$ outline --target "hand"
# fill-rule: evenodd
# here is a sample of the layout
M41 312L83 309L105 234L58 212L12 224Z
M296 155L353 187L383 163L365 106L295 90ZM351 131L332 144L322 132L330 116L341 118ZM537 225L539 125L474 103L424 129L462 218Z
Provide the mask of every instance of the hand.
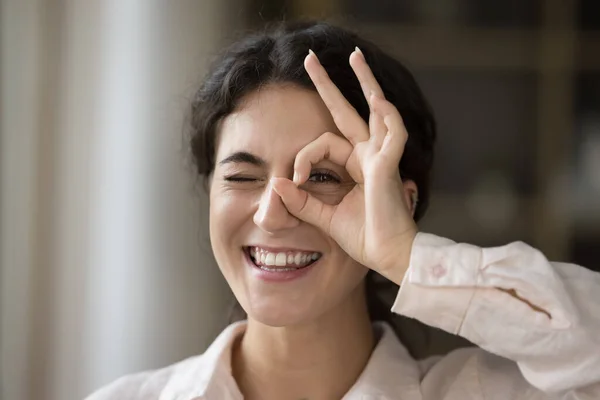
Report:
M398 167L408 135L401 117L395 106L384 98L383 92L359 48L350 55L350 64L357 76L369 105L371 112L368 126L331 80L315 54L311 51L305 60L305 67L318 92L331 113L338 129L344 137L334 133L325 133L300 151L295 160L293 182L284 178L272 178L272 185L291 214L308 223L315 225L333 238L343 250L358 262L400 284L409 263L411 248L417 229L405 197L405 190ZM298 187L308 179L312 165L326 158L339 165L344 166L356 184L337 205L326 204Z

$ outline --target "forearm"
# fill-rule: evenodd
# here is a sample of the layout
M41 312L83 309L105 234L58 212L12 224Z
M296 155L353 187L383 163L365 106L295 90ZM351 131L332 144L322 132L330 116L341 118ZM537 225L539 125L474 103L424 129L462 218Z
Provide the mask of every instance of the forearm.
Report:
M408 270L392 310L466 338L487 350L517 362L525 378L533 385L545 391L562 391L594 385L600 382L600 275L575 265L551 263L537 250L521 242L516 242L505 246L485 249L421 233L415 241Z

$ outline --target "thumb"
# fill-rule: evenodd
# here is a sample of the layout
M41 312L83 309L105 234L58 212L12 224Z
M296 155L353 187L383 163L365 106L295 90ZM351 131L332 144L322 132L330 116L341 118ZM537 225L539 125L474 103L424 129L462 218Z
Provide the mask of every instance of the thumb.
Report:
M312 196L304 190L300 189L291 181L285 178L272 178L271 183L273 190L279 195L287 209L291 214L300 219L319 228L329 235L330 225L334 210L334 206L326 204Z

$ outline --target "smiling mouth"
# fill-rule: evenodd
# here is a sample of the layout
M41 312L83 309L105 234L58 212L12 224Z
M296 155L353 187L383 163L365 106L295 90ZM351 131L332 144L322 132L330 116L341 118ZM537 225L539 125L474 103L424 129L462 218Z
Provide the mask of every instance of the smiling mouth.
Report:
M321 258L322 254L318 252L290 251L280 252L273 252L254 246L250 247L245 247L244 250L248 255L253 264L259 269L270 272L287 272L296 271L310 266Z

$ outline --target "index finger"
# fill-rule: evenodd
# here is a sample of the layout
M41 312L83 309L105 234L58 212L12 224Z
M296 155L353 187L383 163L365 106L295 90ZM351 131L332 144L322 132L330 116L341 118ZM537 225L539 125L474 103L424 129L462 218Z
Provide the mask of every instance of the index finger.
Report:
M295 172L293 181L297 184L303 184L309 177L312 166L325 159L329 159L334 163L343 167L347 168L348 161L353 150L353 146L345 139L331 132L326 132L307 145L297 154L294 165ZM351 174L353 172L347 171Z
M314 84L318 92L331 114L336 125L344 136L354 145L358 143L369 139L369 129L366 123L360 116L354 107L350 104L337 87L331 80L325 69L320 63L316 55L311 50L305 59L304 66L310 78Z

